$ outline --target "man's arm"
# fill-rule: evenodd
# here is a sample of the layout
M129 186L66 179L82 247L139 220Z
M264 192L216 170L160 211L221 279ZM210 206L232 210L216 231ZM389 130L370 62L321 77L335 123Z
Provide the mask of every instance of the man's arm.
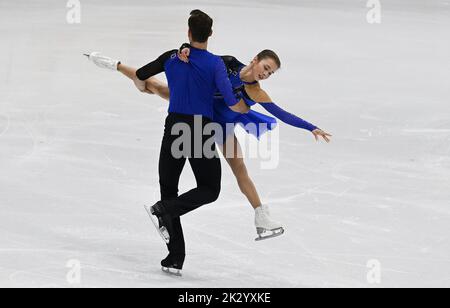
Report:
M220 92L223 96L224 100L231 110L235 112L242 113L247 113L250 111L250 107L246 104L244 100L236 98L233 92L232 86L227 74L226 68L224 62L220 59L218 62L216 67L215 78L216 85Z
M136 75L132 78L137 88L142 92L146 92L146 85L145 80L160 73L164 72L164 66L167 60L169 60L173 54L176 54L177 50L173 50L166 52L160 56L155 60L144 66L136 71Z
M167 84L159 80L155 77L151 77L145 81L145 93L150 94L155 94L166 100L169 100L170 94ZM136 76L136 69L132 67L120 63L117 68L117 70L130 79L134 80Z
M169 60L172 56L172 55L176 54L177 50L172 50L167 52L166 52L160 56L155 60L144 66L136 71L136 76L139 80L144 81L149 78L165 71L164 66L167 60Z

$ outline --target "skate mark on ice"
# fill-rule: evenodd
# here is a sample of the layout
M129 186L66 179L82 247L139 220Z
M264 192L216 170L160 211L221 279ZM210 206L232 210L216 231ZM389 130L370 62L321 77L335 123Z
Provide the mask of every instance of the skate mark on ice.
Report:
M3 118L4 118L5 122L6 122L3 128L1 126L0 129L0 137L1 137L9 130L10 124L10 117L7 115L0 115L0 119Z
M22 160L26 160L30 158L35 154L38 142L37 139L33 133L32 129L28 124L24 123L22 125L26 132L27 136L31 140L32 144L31 149L28 153L21 155L18 156L18 158Z
M20 280L26 281L24 283L20 283L26 285L29 280L33 278L40 278L54 281L50 286L57 282L57 287L68 285L64 275L60 276L57 274L53 276L45 273L51 271L59 273L61 271L66 272L65 262L70 258L65 256L71 255L74 256L81 254L79 250L46 249L27 249L13 248L11 249L0 249L0 252L26 253L32 255L41 254L62 254L61 259L61 265L58 264L54 266L37 267L33 267L29 269L19 270L8 275L9 281L16 282ZM148 280L148 273L144 271L140 272L138 271L124 270L111 267L94 265L90 263L82 262L82 267L83 271L89 270L99 272L108 272L126 276L144 281ZM108 255L112 257L117 257L117 252L106 252L100 251L93 254L95 256L103 256ZM115 285L101 281L102 285L106 284L113 288ZM88 255L92 256L92 252ZM24 276L24 279L19 277Z
M348 265L355 267L359 267L365 269L367 269L367 264L365 263L358 263L346 261L336 260L338 259L332 258L322 257L325 262L337 264ZM383 272L391 272L395 273L413 275L418 273L411 272L408 272L390 268L384 267L383 268Z
M256 250L260 253L261 253L266 255L271 254L261 249L244 244L241 244L225 236L218 235L216 234L212 234L201 229L199 228L208 225L215 225L213 224L204 224L199 227L194 227L192 226L188 227L200 233L202 233L208 236L217 238L221 240L229 243L235 246L242 247L240 248L245 248L245 250ZM316 254L304 244L299 241L297 243L300 247L307 254L303 257L307 257L315 260L324 265L325 265L325 263L320 256Z
M450 282L450 277L447 277L438 279L434 280L425 282L429 285L435 285L435 284L439 286L437 287L442 287L444 286L445 288L445 282ZM446 289L448 287L447 285Z
M109 156L105 154L104 156L111 165L112 168L118 171L118 172L122 174L122 176L127 177L128 175L125 169L118 167Z
M8 280L12 282L17 282L18 278L18 276L25 276L26 279L22 278L25 280L29 281L31 275L33 277L43 278L49 280L56 281L61 283L61 285L66 284L67 284L67 281L63 278L56 276L45 274L45 272L50 270L54 270L57 268L48 266L46 267L41 267L30 270L23 270L17 271L13 273L8 276ZM64 275L61 276L64 277Z
M359 183L363 186L365 187L367 186L367 182L363 180L357 179L357 178L344 175L342 169L349 166L360 165L362 165L367 166L371 164L368 162L361 161L358 161L354 162L349 162L341 163L335 166L332 170L332 177L340 181L346 182L353 181Z
M121 116L119 115L114 113L110 113L102 111L95 111L97 112L92 112L92 115L94 116L103 117L114 118L118 118Z
M372 234L369 236L365 236L364 239L369 240L367 239L379 241L384 243L388 243L396 246L397 247L403 247L415 250L418 246L405 243L404 241L394 240L389 239L389 237L383 235L379 235L379 236L373 234L377 231L386 232L385 229L381 229L376 227L370 226L366 227L362 225L363 224L360 224L353 227L360 227L360 230L364 227L363 231L367 231L365 232ZM351 237L361 237L361 231L357 231L356 231L352 233L340 228L333 228L333 229L342 234Z
M60 278L56 278L43 273L38 273L45 270L53 270L57 269L56 267L46 266L44 267L40 267L34 268L27 270L19 270L12 273L8 276L9 281L13 282L17 280L17 276L22 275L31 275L55 281L60 281L65 283L65 280ZM3 248L5 249L0 249L0 253L25 253L29 254L34 255L45 253L56 254L66 254L70 253L72 254L79 253L76 251L65 250L55 249L34 249L22 248L24 249L18 248ZM64 268L64 263L62 263L61 267Z
M423 128L421 129L419 128L415 129L405 129L401 130L402 133L411 134L423 133L424 134L434 134L439 133L446 134L450 134L450 129L441 129Z
M361 116L360 114L360 119L369 120L371 120L381 122L388 123L392 123L392 121L388 120L378 117L367 114L362 114Z
M125 270L109 267L93 265L94 264L89 264L83 263L82 265L83 269L89 269L97 271L107 272L116 273L122 275L126 274L127 275L131 275L135 278L147 278L148 276L149 275L145 272L140 272L142 273L135 271Z
M351 262L337 260L336 257L362 258L366 260L372 259L385 260L389 259L393 260L406 261L413 261L415 262L420 261L424 262L425 261L431 263L441 262L450 263L450 260L442 259L415 258L408 257L390 256L369 255L365 254L329 253L325 254L320 254L320 257L329 262L342 264L353 265L360 267L366 268L366 264L362 264ZM383 271L401 274L414 275L420 275L420 272L416 272L401 270L393 268L387 267L383 267Z
M253 249L248 246L248 245L237 243L239 242L234 241L229 238L225 236L223 236L213 233L208 232L203 230L202 227L209 225L217 226L215 224L209 223L207 224L203 224L199 226L196 227L191 225L192 226L186 227L189 228L196 231L196 232L201 233L208 236L216 238L229 243L235 246L238 246L242 248L245 248L245 250L248 250Z
M437 262L441 262L450 263L450 259L438 259L434 258L418 257L404 257L392 255L381 255L383 256L377 255L359 254L347 253L327 253L323 254L320 254L320 256L327 257L333 256L334 257L347 257L364 258L371 259L369 258L384 259L391 259L407 261L418 261Z
M352 190L352 187L347 188L342 191L336 193L328 190L323 190L324 187L335 185L332 181L328 183L322 184L314 187L305 189L303 192L296 194L284 197L274 198L270 198L270 195L278 191L269 191L267 195L267 201L270 203L291 203L296 201L300 197L304 197L309 195L320 194L324 194L331 195L337 197L342 197L348 194L348 192Z
M315 193L320 194L330 195L335 197L340 198L345 196L353 189L351 188L347 188L342 191L337 193L335 192L328 191L316 190Z
M306 253L307 254L303 256L306 257L307 257L316 261L317 261L323 265L326 265L326 263L323 257L322 258L319 254L315 253L304 244L300 241L297 244L299 245L301 249L303 249Z

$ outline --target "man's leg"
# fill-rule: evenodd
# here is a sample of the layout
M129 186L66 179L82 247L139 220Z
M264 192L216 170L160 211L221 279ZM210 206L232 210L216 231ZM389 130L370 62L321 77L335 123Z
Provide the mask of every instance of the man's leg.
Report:
M165 131L161 147L159 166L159 172L161 196L161 201L164 203L169 200L176 199L178 196L178 191L179 180L183 169L186 162L186 158L175 159L171 152L171 148L174 138L171 134L171 130L174 123L170 115L166 121ZM185 251L185 245L182 227L179 216L172 219L172 223L170 237L171 237L170 242L167 246L169 251L169 257L174 257L177 261L182 263L184 261Z
M193 210L202 205L214 202L218 199L221 189L221 180L222 172L220 158L211 158L213 159L201 158L194 158L188 159L196 179L197 184L197 188L177 198L182 201L187 201L192 203L195 205L189 210Z
M207 158L202 154L203 158L190 158L189 161L195 176L197 184L196 188L178 197L175 197L178 192L178 183L181 172L182 168L175 167L180 173L176 173L170 170L173 166L169 167L166 165L171 164L176 165L177 160L173 158L171 151L171 145L178 137L170 134L172 128L174 124L182 122L187 124L191 127L191 131L195 131L194 126L194 118L182 115L174 115L166 120L165 139L163 149L161 155L163 162L160 171L162 194L166 199L162 200L162 205L165 214L172 217L172 232L170 242L168 246L170 254L179 258L178 262L184 261L185 251L185 245L180 221L179 217L203 205L214 202L219 197L221 186L221 164L214 145L213 151L217 154L213 159ZM214 136L201 135L196 137L202 138L201 147ZM203 127L210 122L203 120ZM165 173L165 167L170 171ZM194 156L192 151L189 156ZM194 144L194 140L190 141Z
M220 194L221 186L221 165L219 157L210 159L206 158L190 158L189 161L197 182L197 187L182 195L175 199L164 202L166 210L174 217L179 217L192 211L203 205L212 203L217 200Z

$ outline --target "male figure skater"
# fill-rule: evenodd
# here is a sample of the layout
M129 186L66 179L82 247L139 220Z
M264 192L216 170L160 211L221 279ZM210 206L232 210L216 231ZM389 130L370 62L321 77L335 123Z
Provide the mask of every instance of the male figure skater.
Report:
M187 64L178 59L176 50L172 50L163 54L154 61L136 71L135 84L140 91L145 92L146 88L145 80L164 71L166 75L170 92L169 112L165 124L165 129L160 152L159 169L161 200L151 207L146 208L148 212L156 218L159 229L168 246L169 254L161 263L163 271L180 276L185 258L185 245L180 216L192 211L203 205L216 201L220 193L221 187L221 165L214 143L209 146L207 142L214 138L215 132L203 133L204 129L213 119L213 102L215 89L219 89L229 107L236 112L247 113L249 108L242 99L236 98L229 80L225 66L221 58L207 51L208 40L212 33L213 20L206 14L199 10L193 10L188 21L189 27L188 34L191 46L190 60ZM178 196L178 187L180 175L188 158L196 179L197 187L186 193ZM171 132L181 124L190 128L190 136L184 136L191 141L190 145L183 144L180 150L184 153L181 157L172 150L174 142L181 137ZM213 157L202 152L206 144L214 153Z

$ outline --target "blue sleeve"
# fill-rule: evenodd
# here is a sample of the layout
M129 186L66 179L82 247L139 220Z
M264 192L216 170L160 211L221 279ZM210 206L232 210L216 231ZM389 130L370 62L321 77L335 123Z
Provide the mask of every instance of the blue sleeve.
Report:
M274 103L261 103L260 105L264 108L270 113L277 118L285 123L295 127L305 129L311 131L312 131L318 128L317 127L306 121L284 110L278 106Z
M236 105L239 101L234 95L232 86L227 74L227 71L224 63L222 59L218 58L218 59L215 72L215 80L216 86L219 91L223 96L224 100L228 106L232 106Z

